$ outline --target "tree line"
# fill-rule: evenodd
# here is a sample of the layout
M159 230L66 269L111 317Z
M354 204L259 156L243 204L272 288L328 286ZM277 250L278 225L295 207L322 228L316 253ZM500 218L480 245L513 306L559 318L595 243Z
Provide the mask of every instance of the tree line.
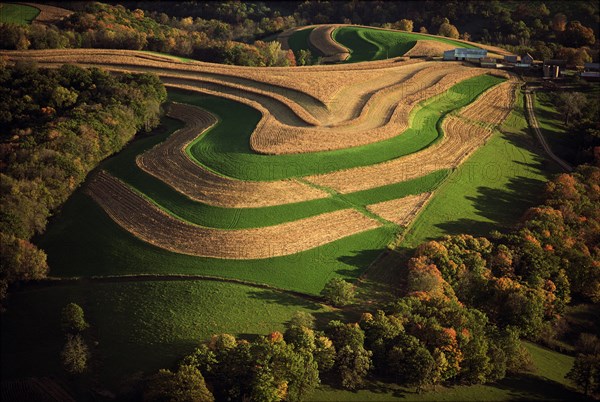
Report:
M252 44L232 40L233 34L229 24L214 19L208 20L188 17L180 19L170 18L164 14L151 14L155 19L148 17L142 9L129 10L121 5L114 6L100 3L85 3L83 9L54 25L45 25L37 24L24 26L12 24L0 24L0 48L24 50L29 49L76 48L104 48L154 51L211 62L252 66L296 66L294 52L282 50L279 42L273 41L269 42L257 41ZM264 29L279 31L288 26L283 20L277 20Z
M295 54L291 51L282 50L274 35L287 29L308 24L339 23L361 24L428 33L497 45L519 54L529 52L537 59L559 58L567 60L569 65L578 65L598 59L598 8L592 3L555 1L546 3L538 1L526 2L471 1L464 3L450 1L440 4L429 1L400 3L379 1L271 2L268 7L263 3L229 2L193 2L173 3L138 1L130 1L115 5L100 3L72 3L74 14L55 25L28 25L0 24L0 47L6 49L93 48L110 48L154 51L211 62L252 66L288 66L313 64L319 55Z
M0 196L0 302L6 295L8 286L15 281L42 278L47 272L46 254L28 241L35 235L43 232L49 217L73 192L101 160L118 151L140 130L150 130L159 124L160 106L166 99L166 90L157 77L150 74L130 74L112 75L96 68L85 69L70 65L64 65L57 69L43 69L30 62L19 62L11 66L4 59L0 61Z

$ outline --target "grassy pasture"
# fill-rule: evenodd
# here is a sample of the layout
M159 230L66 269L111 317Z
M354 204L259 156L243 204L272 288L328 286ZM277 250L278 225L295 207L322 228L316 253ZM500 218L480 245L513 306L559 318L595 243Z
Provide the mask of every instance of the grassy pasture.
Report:
M387 140L347 149L302 154L280 155L262 155L252 152L249 143L250 136L261 115L248 106L222 98L217 98L207 95L178 91L172 91L171 99L179 102L197 105L219 116L227 116L236 115L235 119L223 118L218 124L192 143L188 148L188 153L199 163L223 175L245 180L275 180L314 174L325 173L337 170L383 162L418 151L432 144L442 136L438 126L441 118L446 114L470 103L485 90L504 80L493 76L485 75L462 81L444 93L420 103L412 112L410 118L410 128Z
M378 60L402 56L414 46L417 40L432 40L442 42L462 48L477 48L477 46L467 44L442 37L435 37L406 32L381 30L361 27L343 27L336 29L333 33L333 38L339 43L351 50L351 55L346 62L357 62Z
M502 126L502 132L494 134L483 147L476 151L468 160L455 170L436 192L434 197L408 230L402 243L402 247L413 247L426 240L440 237L446 234L469 233L475 235L484 235L495 229L501 230L513 227L527 208L536 204L540 201L545 183L553 173L557 172L557 166L547 159L536 139L530 132L524 116L522 95L519 94L515 109Z
M552 150L556 155L570 163L574 163L577 155L577 150L573 143L568 132L565 127L562 117L551 100L551 94L544 92L535 92L534 103L536 117L540 126L541 131Z
M285 324L296 310L307 311L324 320L334 318L336 313L325 311L320 305L283 293L236 284L207 281L154 281L126 282L74 283L34 288L12 294L8 311L0 317L2 325L2 378L25 376L62 376L59 354L65 340L60 330L60 311L68 302L76 302L83 307L91 329L86 332L93 355L92 374L105 386L114 387L136 372L154 372L160 368L171 367L198 344L216 333L230 333L248 338L283 329ZM94 340L98 345L92 346Z
M366 389L356 392L352 392L323 385L306 400L311 401L433 401L497 401L520 400L581 400L582 395L572 390L572 383L564 378L572 366L574 358L551 350L529 342L524 342L524 345L531 355L534 366L534 370L530 373L509 376L502 380L491 384L467 386L439 387L433 391L422 393L416 393L414 388L401 387L394 384L379 382L369 383Z
M1 3L0 6L0 23L10 23L14 24L27 25L31 23L39 14L40 10L34 7L26 5Z
M318 294L329 279L335 276L351 279L359 275L391 240L396 232L396 225L389 225L341 239L323 246L288 256L256 260L230 260L194 257L170 252L141 241L119 226L89 197L79 190L64 206L59 216L51 222L45 234L37 242L47 253L52 275L61 277L142 274L196 274L241 279L257 283L264 283L283 288L307 293Z

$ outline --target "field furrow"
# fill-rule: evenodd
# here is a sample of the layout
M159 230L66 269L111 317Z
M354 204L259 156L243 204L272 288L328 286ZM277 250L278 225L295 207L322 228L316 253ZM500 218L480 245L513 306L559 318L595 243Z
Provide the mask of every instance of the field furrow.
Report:
M251 80L283 88L290 88L304 93L326 104L332 100L339 91L345 87L358 84L384 76L395 70L401 70L407 66L423 62L419 60L409 60L401 62L385 60L364 64L325 65L309 66L301 68L277 67L248 67L218 64L203 62L185 62L174 58L168 55L160 55L145 52L126 50L82 49L49 49L47 50L8 51L0 51L0 55L5 55L12 59L24 59L36 61L43 65L68 63L86 65L94 65L98 67L121 66L137 66L145 68L152 67L167 71L175 69L201 73L211 73Z
M417 40L414 46L410 50L405 53L405 56L416 57L429 57L442 56L444 51L451 50L457 47L450 44L437 41L433 40Z
M255 131L251 140L252 149L260 153L277 155L314 152L350 148L384 140L399 135L409 127L410 113L419 103L427 99L441 94L462 81L491 72L485 69L476 69L452 65L446 71L443 67L421 71L405 82L389 86L370 98L358 117L346 125L334 127L321 127L307 128L286 126L274 119Z
M252 229L230 230L207 228L187 223L167 214L119 181L105 172L100 172L90 184L87 191L94 200L99 203L109 216L121 226L139 238L158 247L178 253L206 257L234 259L260 259L288 255L314 248L351 235L380 227L380 223L353 209L341 210L274 226Z

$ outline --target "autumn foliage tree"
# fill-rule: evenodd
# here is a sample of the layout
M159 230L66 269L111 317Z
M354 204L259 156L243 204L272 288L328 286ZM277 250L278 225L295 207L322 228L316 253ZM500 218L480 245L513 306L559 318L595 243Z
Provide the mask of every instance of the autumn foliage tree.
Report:
M447 37L455 39L458 39L460 35L458 30L454 25L450 24L450 22L446 17L438 29L438 35Z
M412 30L414 25L412 20L408 19L402 19L397 22L396 27L399 30L410 32L414 31Z

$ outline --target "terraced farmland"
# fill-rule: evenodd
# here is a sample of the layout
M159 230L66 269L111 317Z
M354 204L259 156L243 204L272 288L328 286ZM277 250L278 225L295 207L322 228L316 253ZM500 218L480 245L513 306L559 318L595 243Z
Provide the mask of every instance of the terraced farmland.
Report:
M109 277L117 283L128 276L155 275L160 279L193 276L193 280L237 281L236 287L248 289L269 287L277 295L293 293L296 301L277 313L282 317L294 310L303 298L312 304L327 281L333 277L357 279L396 236L410 226L435 193L439 185L492 135L513 108L517 79L511 75L456 62L380 60L369 63L292 68L247 68L179 60L156 54L119 50L72 49L4 52L11 59L33 58L42 66L55 67L67 62L104 68L116 72L155 72L169 89L170 102L162 133L140 137L118 155L103 162L84 187L70 199L38 243L46 250L54 277ZM165 367L174 360L171 346L166 349L160 363ZM225 329L217 323L202 331L188 331L196 336ZM136 362L131 363L132 370L145 366L141 351ZM107 318L93 308L99 323ZM177 353L191 345L188 337ZM173 292L185 292L173 284ZM243 334L245 329L226 329ZM95 305L94 292L88 304Z
M297 70L282 68L263 69L184 62L153 54L128 51L85 50L8 52L12 59L27 57L51 67L67 62L106 68L118 72L154 71L172 91L169 115L185 125L165 140L124 158L122 162L107 161L106 168L94 176L86 191L118 225L147 244L176 253L219 261L216 265L229 265L235 260L269 261L322 249L341 242L350 248L371 237L373 250L379 250L413 219L447 171L456 167L485 141L511 110L517 80L509 75L456 62L441 63L411 60L407 62L378 61L365 65L321 66ZM202 267L197 273L254 280L269 277L266 282L315 294L332 274L338 271L337 264L330 264L311 285L255 273L251 276ZM367 265L363 265L343 276L356 278ZM54 263L54 272L61 273L61 263Z

